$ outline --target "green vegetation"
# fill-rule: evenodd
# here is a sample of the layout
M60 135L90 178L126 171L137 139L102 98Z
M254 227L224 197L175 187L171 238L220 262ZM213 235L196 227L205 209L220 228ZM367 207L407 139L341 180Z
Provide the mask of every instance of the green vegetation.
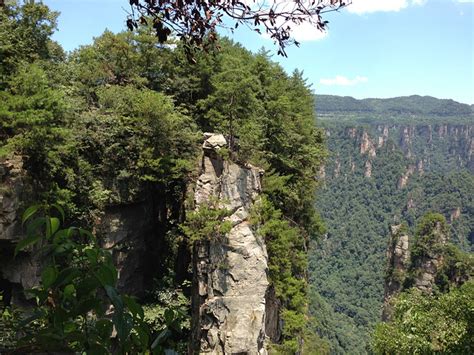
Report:
M28 222L26 236L16 247L15 254L27 248L34 248L36 254L41 255L44 264L41 274L41 284L25 292L34 297L36 304L33 311L18 323L16 331L22 335L15 347L16 351L26 352L49 351L72 352L87 352L97 354L143 352L151 347L150 332L145 322L143 309L133 298L118 294L116 287L118 274L110 253L99 247L95 238L90 232L80 228L69 228L61 229L61 223L64 219L64 211L58 206L53 206L59 217L53 217L53 211L47 207L35 205L27 209L23 216L23 223ZM112 333L115 328L117 335L112 338ZM23 327L34 323L29 329ZM157 348L154 343L151 348Z
M390 315L387 323L377 324L372 344L374 352L378 354L409 353L444 353L448 354L467 353L472 353L474 349L474 342L472 338L474 314L474 283L471 279L474 275L474 259L472 254L464 253L447 241L449 237L445 218L440 214L428 213L418 222L414 239L410 247L410 261L407 280L400 289L401 293L390 299ZM413 280L424 273L432 273L436 273L430 292L414 284ZM436 260L437 267L433 270L426 262L432 264L432 260Z
M460 287L439 295L425 295L417 289L412 289L401 294L394 303L393 321L387 323L379 324L375 329L373 349L376 354L417 353L467 354L472 352L474 348L473 336L474 312L474 282L470 281Z
M437 211L447 219L452 241L464 251L472 250L472 240L474 226L472 192L474 188L474 178L468 157L469 135L468 126L472 130L472 118L463 114L454 117L411 115L389 113L384 109L378 113L368 112L357 112L357 105L368 102L346 98L355 106L346 112L336 112L340 102L338 97L328 97L335 102L316 96L316 112L328 134L327 143L331 156L325 167L326 184L318 193L316 205L326 223L327 233L324 239L314 244L310 252L310 283L314 291L310 293L310 311L316 320L313 328L322 338L330 341L332 353L364 354L370 351L369 346L372 332L381 315L386 258L385 253L390 226L406 220L408 230L413 234L416 221L429 211ZM368 153L361 154L361 139L364 130L375 147L376 156L370 158ZM411 165L414 169L413 174L409 175L406 186L399 186L400 179L408 170ZM382 136L384 127L388 128L388 136L382 147L378 147L378 137ZM411 141L403 143L402 138L405 127L409 132ZM371 163L371 177L365 177L367 160ZM327 105L320 114L318 102ZM418 171L419 160L423 160L423 171Z
M42 4L27 1L24 5L7 5L1 9L0 34L0 156L2 160L21 155L33 192L29 200L60 204L67 212L67 223L97 230L98 245L106 243L107 237L100 224L115 207L142 208L155 216L151 226L136 226L140 240L147 245L140 258L140 276L149 294L138 293L150 314L166 315L162 310L163 302L156 292L189 295L189 286L181 289L182 281L191 279L186 262L190 261L188 243L207 236L207 228L225 234L226 226L220 222L224 214L208 208L205 222L198 213L186 213L184 206L188 186L195 179L202 132L211 131L227 135L231 143L226 155L237 161L251 163L265 169L263 209L260 218L260 231L267 241L272 282L281 300L281 313L285 320L281 342L284 349L297 350L306 330L307 293L306 270L306 251L309 240L321 233L321 222L313 207L315 189L318 184L314 177L326 155L322 131L314 126L313 96L300 71L289 75L262 50L255 55L224 38L220 40L221 51L195 54L196 64L191 64L181 43L159 44L152 27L143 25L133 32L114 33L106 32L87 45L67 54L51 38L58 16ZM111 250L113 256L133 246L119 242ZM188 336L185 331L168 337L176 344ZM184 304L174 305L181 315ZM164 323L160 321L153 326L161 330ZM186 330L185 321L180 318L179 325ZM81 255L83 246L76 245Z

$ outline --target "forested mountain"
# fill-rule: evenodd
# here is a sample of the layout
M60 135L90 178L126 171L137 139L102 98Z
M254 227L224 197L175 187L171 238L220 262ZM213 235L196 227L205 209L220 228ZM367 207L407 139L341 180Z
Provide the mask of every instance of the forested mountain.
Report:
M314 179L325 156L323 131L314 126L313 95L299 71L289 75L262 50L255 54L222 37L219 52L196 52L191 62L181 41L160 44L154 29L144 25L132 32L113 33L106 31L91 43L66 54L52 38L58 15L40 2L26 2L0 5L0 294L1 298L0 351L16 348L23 353L39 351L113 353L163 352L166 347L185 353L191 333L197 334L189 352L222 347L236 353L276 351L296 352L303 346L317 348L318 338L307 334L307 244L321 232L321 222L314 209L314 195L318 182ZM230 223L248 232L250 223L261 252L258 262L263 293L257 305L260 317L250 314L247 320L258 330L242 340L234 312L226 313L224 297L243 297L253 289L241 267L253 251L227 241ZM198 210L194 192L211 182L208 174L215 168L213 191ZM215 275L221 284L199 281L192 268ZM221 252L219 262L203 259L201 249ZM198 314L192 319L190 308L191 294ZM19 334L14 328L32 312ZM216 302L214 309L204 302L207 296ZM62 221L75 229L58 229ZM118 291L135 297L144 310L131 297L119 296ZM16 342L18 335L24 335L21 344ZM118 332L112 340L113 325ZM40 217L28 224L33 215ZM252 204L258 194L259 204Z
M452 241L466 251L472 250L474 239L474 203L473 199L474 183L473 141L474 123L470 107L453 101L416 96L390 99L372 99L358 100L346 97L316 96L316 113L325 130L330 156L320 174L326 182L317 199L316 205L325 220L327 232L322 242L314 244L310 256L311 282L313 289L310 307L317 320L315 328L319 334L330 341L332 351L336 353L367 353L374 324L380 321L383 297L386 246L390 225L407 221L409 229L413 229L417 220L428 211L443 213L448 222Z

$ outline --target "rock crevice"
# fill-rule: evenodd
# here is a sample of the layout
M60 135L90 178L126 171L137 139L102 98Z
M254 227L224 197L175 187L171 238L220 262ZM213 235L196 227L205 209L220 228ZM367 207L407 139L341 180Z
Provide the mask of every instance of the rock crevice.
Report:
M221 134L205 134L201 172L196 185L194 200L196 210L213 200L217 201L220 208L225 208L231 213L227 220L231 222L231 230L222 238L197 241L194 246L193 259L194 282L193 293L193 308L192 353L221 354L266 354L265 345L266 334L265 329L266 296L269 285L268 277L267 253L264 241L255 233L249 220L250 208L260 195L262 170L250 165L243 166L224 159L219 152L228 146L226 140Z

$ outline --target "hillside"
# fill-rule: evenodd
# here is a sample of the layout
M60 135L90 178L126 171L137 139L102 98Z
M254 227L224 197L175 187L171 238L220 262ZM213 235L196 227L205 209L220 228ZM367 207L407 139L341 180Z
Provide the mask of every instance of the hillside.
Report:
M441 212L448 221L452 240L464 250L472 250L474 238L473 200L472 195L474 188L473 139L474 127L472 115L468 113L469 106L451 101L416 96L404 98L356 100L352 98L331 96L317 96L316 101L316 114L325 130L330 157L321 173L325 183L316 203L326 223L327 232L323 241L313 246L310 264L311 282L314 287L311 308L319 322L316 328L319 334L330 340L333 351L337 353L366 353L374 323L380 320L383 295L385 252L390 225L406 220L411 228L426 211ZM449 112L448 107L456 107L456 112ZM393 107L403 107L395 112ZM406 112L418 112L411 115Z

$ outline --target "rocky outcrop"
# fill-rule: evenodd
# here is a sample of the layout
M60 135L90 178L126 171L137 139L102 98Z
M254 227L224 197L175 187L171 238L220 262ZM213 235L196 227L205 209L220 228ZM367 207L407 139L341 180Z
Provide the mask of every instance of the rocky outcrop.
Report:
M391 311L390 302L393 297L399 293L402 289L410 261L409 238L403 225L395 225L390 227L390 234L388 247L386 252L387 266L387 272L384 290L384 304L382 317L385 321L390 318Z
M40 262L34 253L26 252L21 252L14 259L13 254L16 245L23 237L21 225L21 211L24 206L22 205L27 199L32 197L32 191L28 184L21 157L16 157L0 162L0 290L4 296L4 301L8 304L22 304L25 300L25 296L22 291L38 284L40 271Z
M405 188L408 183L409 178L415 171L415 166L411 165L410 165L405 172L399 179L397 185L398 189L400 189Z
M368 154L370 158L371 157L375 157L376 155L375 146L373 142L371 140L367 132L363 131L361 139L360 148L360 153L363 154Z
M370 160L367 160L364 167L365 167L364 174L365 177L370 178L372 175L372 164Z
M265 354L266 325L276 334L278 327L271 324L278 312L266 302L266 297L270 296L269 288L266 244L254 231L249 220L250 209L261 191L261 182L262 170L250 165L240 165L225 159L219 154L221 149L227 147L226 139L221 135L215 134L205 134L201 172L197 182L194 197L196 211L214 200L218 201L219 207L228 209L230 214L227 218L231 223L231 230L222 238L197 241L194 246L193 265L194 272L192 306L193 308L191 352L195 354ZM268 321L266 323L266 313L270 315Z
M426 252L420 259L416 261L416 270L414 273L414 286L425 293L431 293L434 285L437 273L443 262L443 255L440 251L440 247L445 246L448 241L447 233L442 229L441 223L437 222L430 236L430 244L438 246L435 248L429 248Z
M391 300L407 287L414 287L427 294L431 294L435 285L437 275L443 264L444 258L443 248L447 245L448 239L447 231L444 228L442 223L438 221L434 225L428 234L423 236L418 236L419 240L415 242L418 249L423 248L423 252L413 256L411 252L411 241L406 229L403 225L395 225L390 227L390 234L388 247L386 252L387 264L386 275L384 289L384 304L382 316L383 320L390 319L392 311Z

